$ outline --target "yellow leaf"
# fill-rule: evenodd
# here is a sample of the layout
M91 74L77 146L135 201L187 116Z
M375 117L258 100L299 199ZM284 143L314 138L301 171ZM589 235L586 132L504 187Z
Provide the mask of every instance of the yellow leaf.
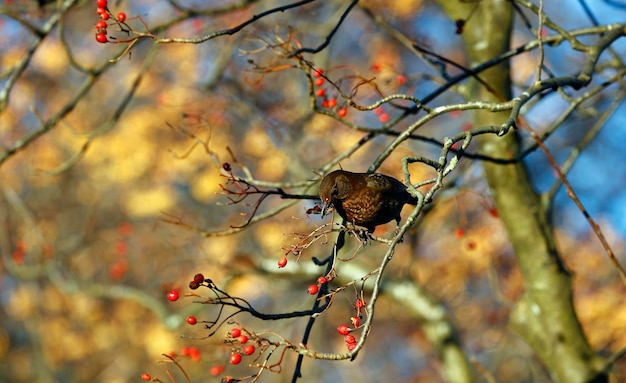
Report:
M170 209L175 203L175 198L171 190L168 188L161 187L156 189L148 190L139 190L131 191L125 201L125 207L130 217L144 217L157 215L161 212Z

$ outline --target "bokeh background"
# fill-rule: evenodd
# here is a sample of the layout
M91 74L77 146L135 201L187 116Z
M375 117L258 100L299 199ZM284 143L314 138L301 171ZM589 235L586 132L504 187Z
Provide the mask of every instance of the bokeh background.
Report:
M206 330L184 324L187 314L208 320L216 315L215 307L193 303L194 297L168 303L166 293L174 288L188 294L187 282L199 271L232 295L243 297L264 313L309 309L313 299L305 291L322 271L311 267L310 257L326 255L332 242L317 244L282 271L275 264L299 235L308 233L326 221L306 212L316 201L299 201L278 215L232 235L206 237L173 221L214 233L245 222L251 206L230 203L219 184L226 185L220 164L230 162L238 175L247 167L256 179L272 182L306 183L317 178L315 171L360 140L365 133L312 110L307 75L288 58L278 57L282 40L311 47L322 43L346 5L340 1L319 2L266 17L236 34L197 44L153 44L145 38L116 62L126 44L99 44L94 40L96 16L93 2L4 1L0 5L0 62L3 107L0 113L0 153L52 122L44 134L0 164L0 382L133 382L144 372L166 379L168 369L184 382L184 378L161 354L183 354L186 347L198 347L200 357L180 357L181 364L194 381L220 381L209 374L211 366L226 365L227 373L242 376L256 370L227 364L230 349L221 342L228 325L210 339ZM509 309L523 291L523 281L484 182L479 162L463 159L451 186L438 196L433 209L399 247L387 276L417 281L448 308L467 353L498 382L542 382L551 380L528 346L506 327ZM626 292L608 258L580 212L562 190L555 197L554 220L558 247L574 276L576 308L593 348L609 355L626 347ZM406 93L422 98L440 85L435 70L392 37L366 13L358 9L350 15L326 49L309 57L314 65L349 83L351 74L372 78L385 94ZM382 297L369 343L353 363L305 361L303 373L307 382L384 381L441 382L434 351L413 318L394 299ZM622 101L578 159L568 177L583 203L599 224L623 264L626 228L626 168L621 163L626 108ZM280 3L256 1L241 7L221 1L136 1L110 2L110 10L127 12L132 29L146 31L138 17L159 37L193 37L232 27ZM466 66L462 44L454 23L429 1L368 1L361 4L412 39ZM353 314L354 289L347 289L321 318L311 341L312 348L339 353L346 347L334 329ZM580 113L565 121L547 143L560 161L598 119L593 113ZM566 30L594 25L582 2L548 1L544 11ZM539 131L548 127L569 104L552 94L531 107L524 116ZM438 139L472 126L470 114L458 113L439 117L420 130L421 135ZM439 146L416 141L401 146L379 169L401 179L400 158L418 153L436 160ZM582 57L566 45L546 48L546 63L558 74L574 73L582 64ZM256 331L275 331L297 344L306 320L264 322L241 316L236 319ZM364 171L390 139L378 138L340 163L345 169ZM537 52L513 57L511 70L518 92L535 78ZM539 150L525 158L538 190L549 190L556 177ZM626 7L619 2L595 1L587 4L601 24L626 20ZM381 113L393 118L399 111L387 107L363 113L349 107L346 121L362 127L382 127ZM377 266L385 247L372 243L349 262L365 272ZM60 4L72 5L42 42L26 25L44 28ZM260 382L289 382L294 357L287 355L282 374L266 373ZM533 38L519 17L511 44L516 47ZM452 91L437 98L431 106L463 101ZM264 202L261 213L282 205L286 201L273 197ZM615 365L616 381L626 381L626 362ZM607 97L594 100L597 110L606 110L614 100ZM6 74L20 65L26 66L13 84ZM376 100L375 91L362 91L363 104ZM625 41L615 43L616 53L624 58ZM416 166L415 179L433 174ZM376 232L384 236L394 232L391 224ZM55 121L55 115L70 105L71 111ZM296 190L315 195L316 185ZM234 11L202 13L234 5ZM191 16L175 4L199 11ZM257 68L271 66L281 69L265 73Z

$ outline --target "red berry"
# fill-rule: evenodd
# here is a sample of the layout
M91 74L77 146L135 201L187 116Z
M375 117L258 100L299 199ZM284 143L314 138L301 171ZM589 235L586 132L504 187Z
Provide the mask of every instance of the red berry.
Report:
M255 351L255 346L253 345L247 345L244 349L243 351L245 355L252 355Z
M402 74L398 74L396 78L396 82L400 85L405 84L407 80L406 76Z
M356 343L356 340L354 336L350 334L344 336L344 341L347 343Z
M145 381L150 381L152 379L150 375L146 373L144 373L141 375L141 379Z
M105 9L103 8L105 8L109 5L108 4L107 0L96 0L96 3L97 7Z
M108 20L110 16L109 16L108 12L104 12L101 14L101 18L104 20Z
M179 294L177 291L173 290L167 294L167 299L173 302L174 301L178 300L179 296Z
M344 107L340 108L337 112L337 115L342 118L346 116L347 114L347 109Z
M193 281L198 284L203 283L205 279L203 275L204 274L199 273L195 275L194 274Z
M183 346L181 350L181 355L183 356L187 356L191 355L191 347L187 346Z
M327 107L330 108L334 108L336 105L336 99L332 98L327 101Z
M189 325L195 325L197 323L197 319L193 316L188 316L186 320Z
M96 12L98 15L102 15L104 12L105 14L105 12L104 8L98 7L96 11Z
M462 115L462 111L460 110L454 110L450 112L449 115L452 118L458 118Z
M374 110L374 114L378 116L382 115L384 113L384 109L380 106L375 109Z
M126 237L131 235L132 234L134 229L132 224L128 222L123 222L118 225L117 229L118 231L121 235ZM99 21L104 24L103 29L107 29L107 24L102 21ZM98 28L98 23L96 23L96 27Z
M123 12L119 12L117 15L117 20L120 22L124 22L126 19L126 14Z
M234 365L236 365L240 363L242 359L242 358L241 354L237 353L232 353L230 357L230 363Z
M388 122L389 118L389 115L386 113L384 113L379 116L379 120L381 123L385 123Z
M284 257L278 260L278 267L280 268L284 268L286 265L288 261L286 257Z
M344 335L348 335L350 331L350 329L348 325L343 324L339 326L338 326L337 330L339 334Z
M318 293L319 289L320 288L316 285L310 285L307 290L310 295L314 295Z
M247 335L243 334L237 338L239 343L242 344L243 344L247 343L249 339Z
M318 282L321 286L322 285L328 282L327 278L325 276L322 276L318 277Z
M213 376L218 376L224 372L225 368L223 365L215 365L210 368L210 374Z
M231 337L236 338L238 338L241 334L241 330L238 328L232 328L230 332Z
M190 359L192 359L194 361L200 361L201 359L201 355L199 349L196 347L190 347Z
M107 27L107 23L105 21L101 20L99 20L95 25L97 30L106 29Z
M319 97L323 97L325 94L325 89L323 88L321 88L317 90L316 95Z
M464 229L460 228L458 228L454 230L454 236L457 238L461 238L465 236L465 232Z
M100 43L106 43L109 41L104 33L97 33L96 36L96 41Z
M181 349L181 355L190 357L191 359L195 361L199 361L201 357L199 349L196 347L190 346L186 346Z
M317 85L318 87L324 84L325 81L324 78L320 77L316 79L314 83L316 87Z
M189 284L189 288L193 290L198 289L200 286L201 285L193 281L190 281Z
M364 307L365 307L366 303L361 299L357 299L355 303L355 307L356 309L360 309Z
M222 167L225 171L230 172L231 170L231 165L228 163L226 162L222 164Z
M347 350L350 351L354 350L356 348L357 344L358 343L347 343Z
M356 328L357 327L360 325L360 318L357 316L352 316L351 319L352 326Z
M325 98L322 102L322 107L324 108L328 108L329 106L329 101L326 99Z
M316 78L321 76L323 72L323 70L321 69L315 69L313 72L313 77L317 77Z

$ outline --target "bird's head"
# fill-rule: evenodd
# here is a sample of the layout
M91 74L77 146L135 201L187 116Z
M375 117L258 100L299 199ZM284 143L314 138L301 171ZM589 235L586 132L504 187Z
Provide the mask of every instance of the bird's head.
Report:
M348 172L342 170L338 170L330 173L323 178L320 187L319 195L322 202L322 209L321 213L322 217L326 214L328 210L334 207L334 205L344 199L348 195L351 186L348 177Z

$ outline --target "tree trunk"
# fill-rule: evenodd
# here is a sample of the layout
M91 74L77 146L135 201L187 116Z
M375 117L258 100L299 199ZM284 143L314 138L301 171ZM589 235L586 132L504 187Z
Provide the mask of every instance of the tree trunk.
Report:
M573 306L571 276L564 267L555 248L552 227L549 218L550 213L530 183L526 169L522 161L508 166L484 161L483 167L490 190L512 245L525 282L525 293L513 309L510 321L511 327L528 342L538 355L555 381L566 383L607 381L607 374L602 371L603 363L591 348L584 335ZM462 3L456 1L440 0L440 4L453 20L464 19L477 7L465 26L463 36L472 65L484 62L508 50L513 15L511 2L507 0L496 0ZM495 101L511 100L510 68L507 62L480 73L479 77L490 86L490 90L476 80L471 80L467 95L470 100ZM503 137L484 135L478 140L482 154L498 158L514 158L519 154L518 131L512 130ZM508 112L494 113L478 110L475 114L475 126L500 125L510 116Z

